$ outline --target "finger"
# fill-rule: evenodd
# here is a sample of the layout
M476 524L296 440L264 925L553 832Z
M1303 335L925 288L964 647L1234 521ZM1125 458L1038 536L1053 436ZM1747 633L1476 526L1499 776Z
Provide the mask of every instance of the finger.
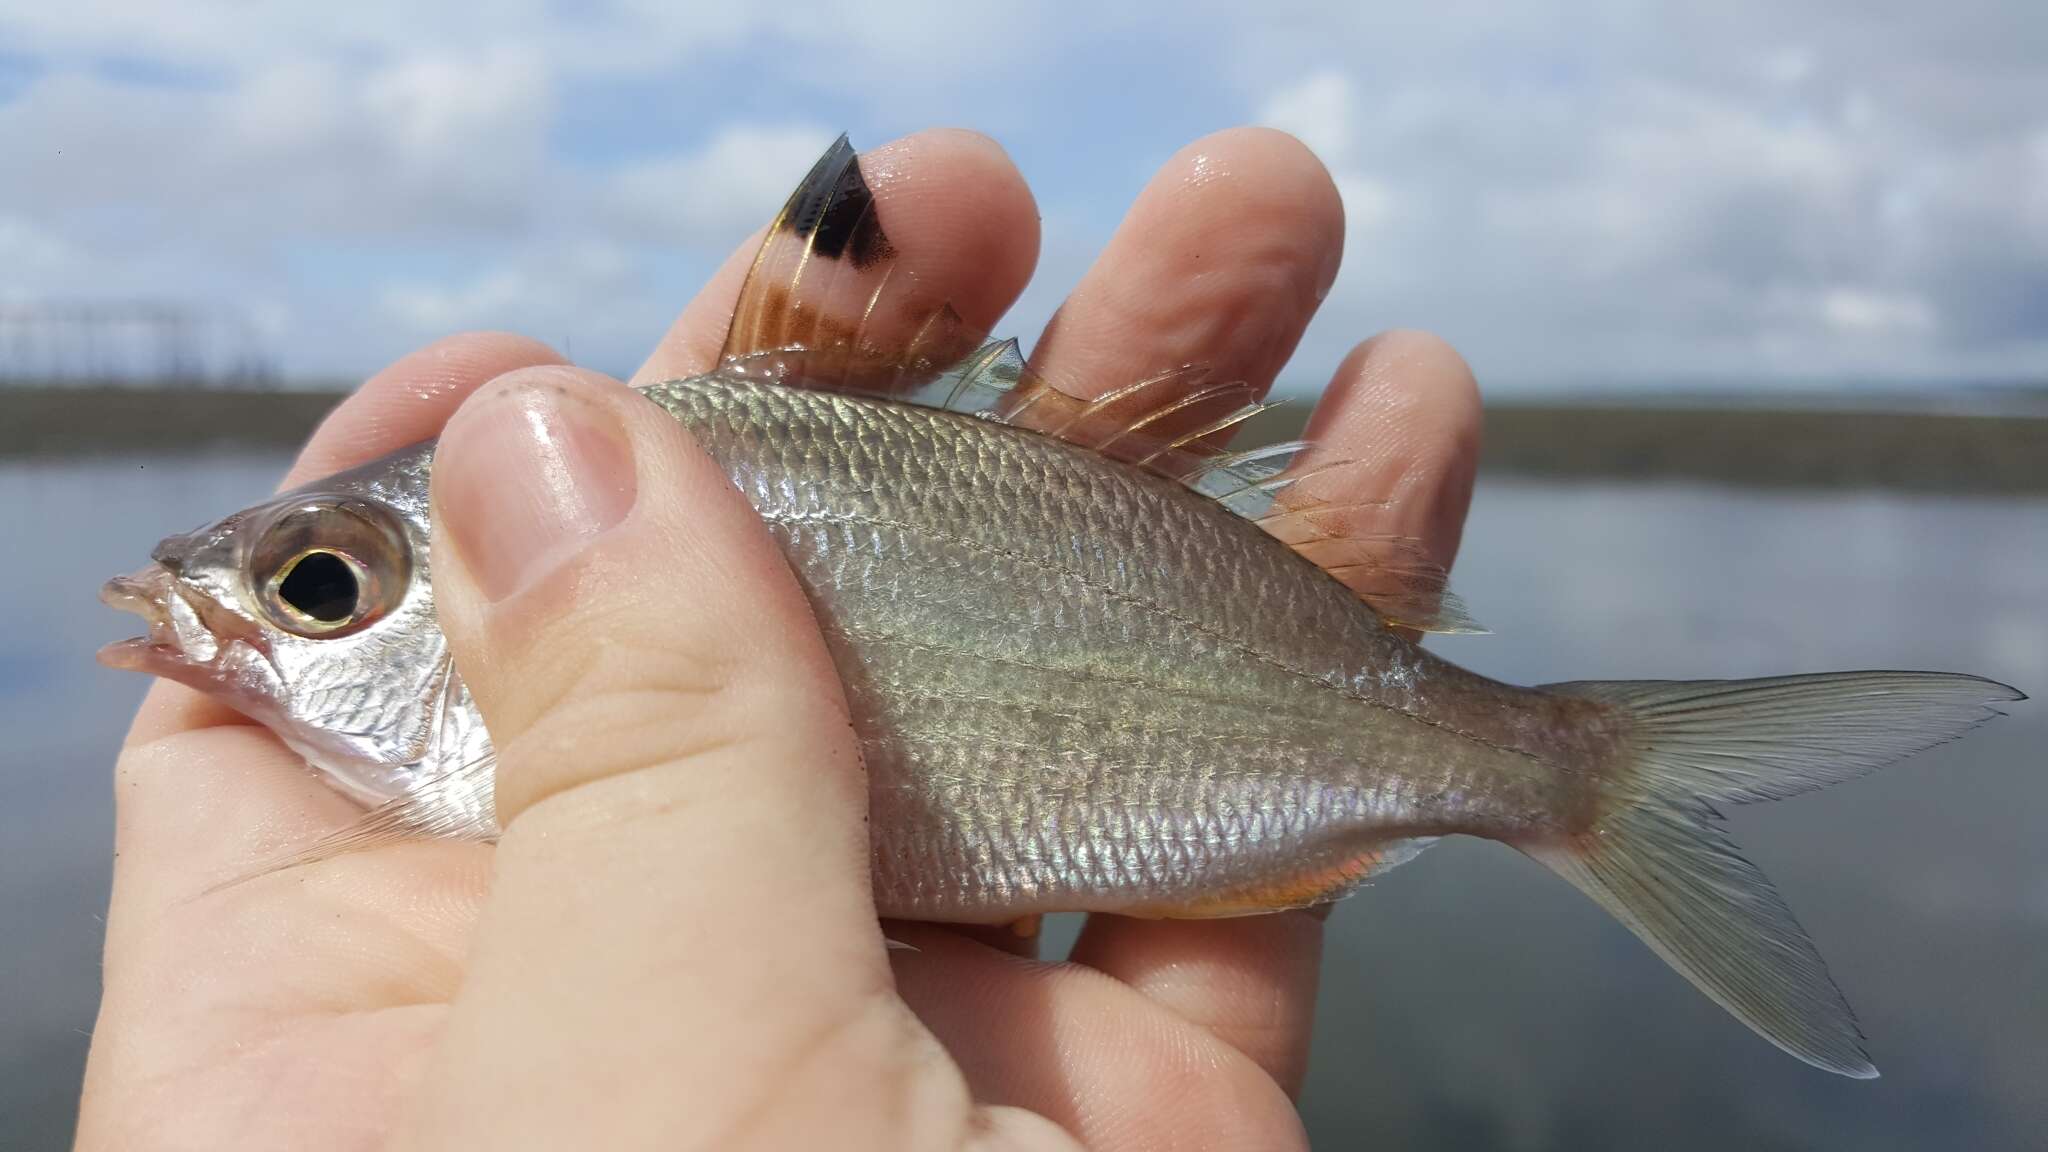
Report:
M1445 340L1425 332L1395 329L1356 346L1337 371L1302 435L1317 445L1315 458L1356 462L1309 483L1314 496L1343 505L1378 502L1351 512L1351 530L1421 539L1436 562L1448 569L1456 555L1476 476L1482 430L1480 395L1473 374L1461 356Z
M429 1092L415 1137L420 1146L619 1146L615 1134L699 1134L795 1114L761 1098L833 1102L852 1124L887 1101L854 1099L834 1057L879 1051L883 1067L921 1034L894 995L870 893L865 778L836 676L803 595L772 538L721 470L667 414L625 388L589 373L557 368L516 372L477 395L447 426L434 475L437 603L452 651L498 747L496 876L442 1054L443 1088Z
M899 991L965 1072L975 1100L1027 1109L1057 1122L1093 1152L1177 1147L1287 1149L1307 1146L1292 1102L1258 1066L1217 1037L1187 1022L1143 993L1082 965L1046 964L1015 958L933 926L904 926L901 938L917 950L893 953Z
M928 289L917 297L947 300L969 324L986 330L1011 306L1029 279L1039 254L1039 218L1027 185L1001 147L988 137L962 130L930 130L904 137L860 156L861 171L874 196L881 225L897 255L897 265ZM635 386L701 374L712 368L731 321L735 304L764 233L756 233L736 252L688 306L632 380Z
M1190 921L1142 921L1113 916L1091 916L1069 957L1072 962L1086 965L1123 982L1250 1058L1290 1095L1299 1091L1306 1068L1320 966L1323 923L1318 917L1297 910L1265 917Z
M1270 129L1242 128L1213 134L1176 153L1144 189L1109 244L1049 324L1033 354L1032 367L1071 396L1093 397L1182 364L1205 364L1213 381L1247 381L1262 394L1288 359L1337 272L1343 241L1342 202L1323 164L1293 137Z
M1205 363L1210 381L1244 380L1262 394L1290 356L1335 276L1343 247L1342 203L1323 165L1294 138L1266 129L1239 129L1211 135L1176 154L1141 194L1113 239L1049 326L1034 355L1033 367L1070 394L1092 397L1179 364ZM1321 932L1313 918L1184 924L1095 917L1085 927L1072 958L1123 980L1248 1054L1291 1091L1299 1085L1312 1015Z

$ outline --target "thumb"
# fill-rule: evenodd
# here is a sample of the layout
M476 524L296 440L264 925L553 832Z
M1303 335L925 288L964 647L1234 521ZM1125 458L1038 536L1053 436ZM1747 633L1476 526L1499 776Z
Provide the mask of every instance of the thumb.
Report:
M547 366L510 373L479 392L450 420L434 461L435 588L447 640L498 748L496 875L442 1049L442 1086L423 1092L420 1146L624 1147L718 1130L720 1109L761 1109L765 1095L817 1094L801 1111L857 1116L855 1077L792 1074L820 1054L821 1034L864 1047L926 1043L892 986L870 893L865 782L841 690L806 600L766 529L719 468L670 415L614 381L574 369Z

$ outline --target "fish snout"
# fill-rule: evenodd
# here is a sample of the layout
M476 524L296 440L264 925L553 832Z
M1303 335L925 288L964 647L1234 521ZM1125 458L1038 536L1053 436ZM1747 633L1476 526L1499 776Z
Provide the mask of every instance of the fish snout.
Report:
M99 661L107 666L164 675L170 667L209 660L217 649L210 636L200 635L204 628L192 606L181 594L179 579L172 570L161 563L153 563L143 568L108 580L100 589L100 600L109 607L136 614L146 623L146 635L106 645L97 653Z
M175 577L171 570L159 562L151 564L132 573L114 576L100 588L99 599L108 607L137 614L149 623L153 632L160 624L168 624L168 597L175 594L172 587Z

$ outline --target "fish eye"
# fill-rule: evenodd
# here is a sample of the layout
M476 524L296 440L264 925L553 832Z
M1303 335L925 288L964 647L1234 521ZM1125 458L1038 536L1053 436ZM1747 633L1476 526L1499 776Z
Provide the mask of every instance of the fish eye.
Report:
M314 624L337 627L351 623L360 603L361 582L356 562L341 553L327 550L314 550L305 553L287 564L277 577L277 599Z
M282 509L263 527L250 553L249 581L264 615L278 628L307 638L325 638L348 634L382 617L403 598L410 569L409 549L404 536L388 514L371 504L340 500L310 502Z

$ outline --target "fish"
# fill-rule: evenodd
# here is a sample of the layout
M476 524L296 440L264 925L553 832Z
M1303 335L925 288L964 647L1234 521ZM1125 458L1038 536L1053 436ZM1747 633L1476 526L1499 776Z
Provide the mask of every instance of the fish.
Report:
M2025 695L1993 680L1947 672L1863 671L1753 679L1503 684L1445 661L1419 642L1422 632L1476 629L1418 542L1370 528L1388 503L1317 496L1350 464L1305 441L1234 449L1229 434L1263 408L1250 387L1183 366L1082 399L1031 373L1014 341L991 341L918 280L890 240L855 154L842 136L786 202L754 259L717 368L642 389L687 428L763 518L812 604L848 701L869 780L874 893L883 917L998 924L1056 911L1189 918L1253 915L1330 904L1449 835L1489 838L1517 848L1599 903L1698 988L1771 1043L1811 1065L1855 1078L1876 1075L1852 1012L1782 897L1725 832L1723 808L1795 795L1858 776L1964 734ZM367 812L359 824L278 861L285 868L412 837L495 838L492 742L433 614L430 441L286 493L155 546L150 565L106 584L105 602L143 616L148 634L106 647L102 661L200 687L262 723Z

